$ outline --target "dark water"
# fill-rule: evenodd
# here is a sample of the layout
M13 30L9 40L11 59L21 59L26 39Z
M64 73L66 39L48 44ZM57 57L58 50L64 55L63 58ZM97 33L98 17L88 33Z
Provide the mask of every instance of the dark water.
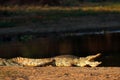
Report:
M98 53L102 53L101 57L97 59L103 61L103 64L100 66L120 66L120 58L119 60L120 54L120 31L118 30L115 31L105 32L104 31L98 32L80 33L76 32L72 33L63 33L57 34L51 33L55 35L53 35L45 34L47 35L35 34L28 34L10 35L1 35L0 40L0 57L5 58L9 58L21 56L24 57L41 58L46 57L50 57L58 55L70 54L78 56L87 56L89 55Z

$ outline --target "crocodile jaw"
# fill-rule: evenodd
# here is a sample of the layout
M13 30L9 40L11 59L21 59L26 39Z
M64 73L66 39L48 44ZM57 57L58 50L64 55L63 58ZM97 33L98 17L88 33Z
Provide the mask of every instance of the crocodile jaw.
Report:
M93 60L101 55L99 52L98 54L85 57L80 57L76 62L76 66L84 67L87 66L95 67L102 63L102 62L95 61Z

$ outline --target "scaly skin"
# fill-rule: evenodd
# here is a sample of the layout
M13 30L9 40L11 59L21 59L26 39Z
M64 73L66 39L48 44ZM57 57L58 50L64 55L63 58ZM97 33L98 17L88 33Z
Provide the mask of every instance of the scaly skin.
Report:
M98 53L98 54L85 57L78 57L70 55L66 55L60 56L54 58L55 60L55 65L58 66L72 66L85 67L86 66L95 67L102 63L103 62L94 61L94 59L100 56L100 53Z
M53 59L52 58L48 58L38 59L34 59L28 58L16 57L18 58L13 58L9 60L12 61L20 65L21 66L43 66L51 64L53 61Z
M78 57L71 55L63 55L50 58L37 59L25 58L20 57L9 59L4 59L0 58L0 66L44 66L49 65L61 67L60 66L62 67L63 66L74 66L83 67L87 66L94 67L99 66L97 65L101 64L101 62L95 61L93 60L101 55L100 54L99 52L98 54L85 57Z
M9 59L4 59L0 58L0 66L21 66L17 63L16 63Z
M8 59L4 59L0 58L0 66L44 66L49 64L54 61L53 60L52 58L37 59L34 59L28 58L17 57L17 58Z

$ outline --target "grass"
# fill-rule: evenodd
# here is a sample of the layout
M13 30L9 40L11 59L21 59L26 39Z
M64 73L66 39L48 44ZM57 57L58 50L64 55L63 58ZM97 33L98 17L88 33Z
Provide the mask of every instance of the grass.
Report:
M18 5L10 6L0 6L0 14L1 18L0 21L0 25L1 29L3 27L12 27L19 26L30 23L38 23L44 20L59 20L60 18L67 17L76 17L92 15L93 16L104 14L119 14L120 12L120 3L85 3L80 6L74 7L49 7L33 6L34 5L26 6L27 5L21 6L16 6Z

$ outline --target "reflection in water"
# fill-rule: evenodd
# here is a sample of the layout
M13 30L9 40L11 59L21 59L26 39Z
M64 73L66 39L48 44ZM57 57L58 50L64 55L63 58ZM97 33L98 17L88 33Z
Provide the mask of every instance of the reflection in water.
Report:
M40 58L44 57L48 57L65 54L72 54L78 56L86 56L91 54L102 53L102 56L100 60L104 61L103 62L103 65L113 65L113 66L117 64L118 65L120 61L119 56L120 58L120 34L117 30L118 33L110 32L105 32L103 31L98 34L94 34L70 33L62 34L58 36L37 36L40 34L34 35L29 35L9 36L4 36L4 38L1 37L0 40L1 40L0 49L0 57L8 58L20 56L27 57ZM20 37L22 36L22 38Z

